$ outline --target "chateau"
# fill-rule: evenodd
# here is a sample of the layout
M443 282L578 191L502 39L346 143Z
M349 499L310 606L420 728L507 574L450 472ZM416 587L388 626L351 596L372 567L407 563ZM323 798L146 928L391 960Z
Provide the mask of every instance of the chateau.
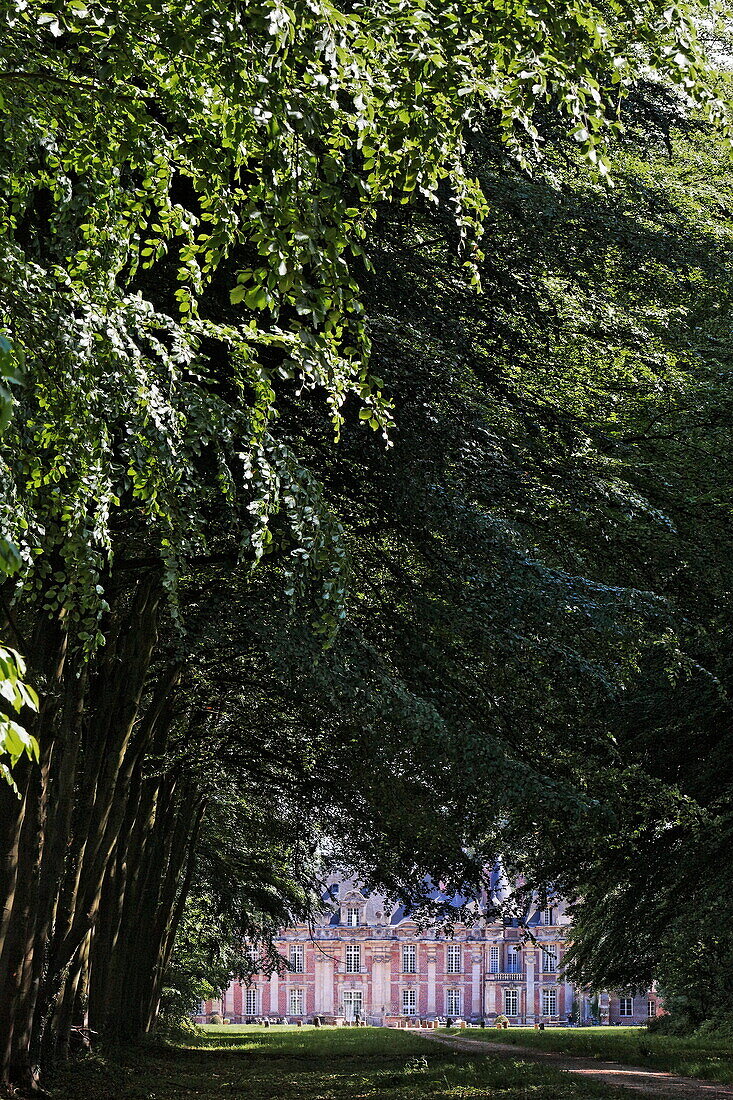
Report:
M290 965L283 973L256 974L250 983L233 982L220 1000L203 1003L196 1022L207 1022L215 1011L235 1024L259 1017L283 1017L295 1022L319 1016L347 1022L359 1019L372 1024L392 1026L448 1018L491 1024L502 1013L514 1024L589 1022L594 1016L603 1023L637 1024L657 1014L659 1006L655 991L636 997L602 994L595 1000L574 988L563 978L562 963L570 932L569 919L561 901L532 913L526 923L531 939L515 919L487 920L476 905L476 923L454 923L452 936L439 928L421 929L403 906L389 906L381 895L368 893L355 881L331 875L322 899L329 909L316 925L297 925L285 930L275 944ZM501 901L509 889L500 869L492 875L491 901ZM457 909L466 899L448 896L435 889L432 899Z

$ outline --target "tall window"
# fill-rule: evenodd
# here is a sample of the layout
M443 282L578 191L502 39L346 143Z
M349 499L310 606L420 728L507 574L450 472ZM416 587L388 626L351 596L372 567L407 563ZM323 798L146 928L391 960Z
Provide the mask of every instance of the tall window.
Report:
M346 910L346 925L350 927L357 927L360 923L360 911L358 907L348 907Z
M498 944L490 944L489 967L490 972L495 974L500 972L500 948Z
M657 1005L655 1001L649 999L647 1007L648 1013L649 1018L656 1017L657 1013Z
M402 1015L415 1015L417 1010L417 999L415 990L407 989L402 991Z
M510 973L517 973L521 972L521 949L517 946L513 945L509 947L507 955L507 971Z
M299 989L291 988L289 992L289 1015L303 1015L304 995L303 989Z
M296 973L302 973L304 970L304 950L303 945L297 944L290 945L290 969Z
M621 997L619 1003L619 1015L622 1017L629 1017L633 1016L633 999L630 997Z
M359 973L361 969L361 946L358 944L347 944L346 949L346 973Z
M555 923L554 918L554 907L547 907L542 912L542 925L552 925Z
M460 989L446 989L446 1015L455 1016L461 1016L461 993Z
M552 1017L557 1016L557 990L553 988L542 990L542 1015Z
M251 988L245 990L245 1015L258 1015L258 990L255 988Z
M447 946L446 953L446 969L447 973L461 973L461 947L457 944L452 944Z
M514 1016L518 1015L518 991L515 989L506 989L504 992L504 1014L508 1016Z
M402 973L417 973L417 954L416 945L408 944L402 945Z
M553 973L557 971L557 951L556 946L552 945L547 947L542 947L542 953L543 973Z

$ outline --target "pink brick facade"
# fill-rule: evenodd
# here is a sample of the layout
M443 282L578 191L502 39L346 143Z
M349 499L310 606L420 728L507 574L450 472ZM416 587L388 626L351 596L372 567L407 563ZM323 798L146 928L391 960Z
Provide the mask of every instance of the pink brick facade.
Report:
M407 1017L430 1021L450 1017L490 1023L502 1012L513 1024L568 1023L571 1012L583 1023L594 1015L605 1023L642 1023L661 1010L655 993L627 999L603 994L597 1000L574 991L561 972L570 929L562 902L529 916L530 938L511 922L489 922L481 918L471 924L455 923L452 936L439 929L420 929L404 910L387 904L380 895L366 895L355 883L334 878L330 883L329 910L316 926L297 925L284 931L275 945L292 966L281 973L255 975L250 984L233 982L220 1000L203 1004L197 1020L205 1023L215 1011L235 1023L266 1016L308 1021L316 1015L362 1019L375 1024L405 1022Z

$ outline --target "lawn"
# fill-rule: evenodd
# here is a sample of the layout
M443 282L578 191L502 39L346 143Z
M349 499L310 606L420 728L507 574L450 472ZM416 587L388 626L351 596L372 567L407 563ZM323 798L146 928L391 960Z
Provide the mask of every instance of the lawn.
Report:
M619 1027L559 1028L537 1031L532 1028L515 1027L499 1031L495 1028L451 1030L465 1038L500 1042L581 1056L603 1059L664 1070L685 1076L698 1077L733 1085L733 1052L730 1041L705 1038L664 1036L651 1034L644 1027Z
M49 1085L54 1100L282 1100L441 1100L577 1100L625 1095L607 1087L574 1080L556 1071L504 1057L493 1059L458 1053L406 1033L385 1029L306 1029L221 1026L208 1028L201 1034L178 1044L151 1046L111 1059L95 1054L65 1068Z

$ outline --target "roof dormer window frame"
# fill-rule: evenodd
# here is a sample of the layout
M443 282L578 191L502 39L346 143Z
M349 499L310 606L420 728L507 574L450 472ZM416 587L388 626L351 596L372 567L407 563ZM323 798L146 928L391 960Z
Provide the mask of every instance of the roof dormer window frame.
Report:
M351 928L355 928L360 927L365 924L364 915L365 917L366 899L361 895L354 895L354 892L341 899L340 912L340 921L343 926Z

